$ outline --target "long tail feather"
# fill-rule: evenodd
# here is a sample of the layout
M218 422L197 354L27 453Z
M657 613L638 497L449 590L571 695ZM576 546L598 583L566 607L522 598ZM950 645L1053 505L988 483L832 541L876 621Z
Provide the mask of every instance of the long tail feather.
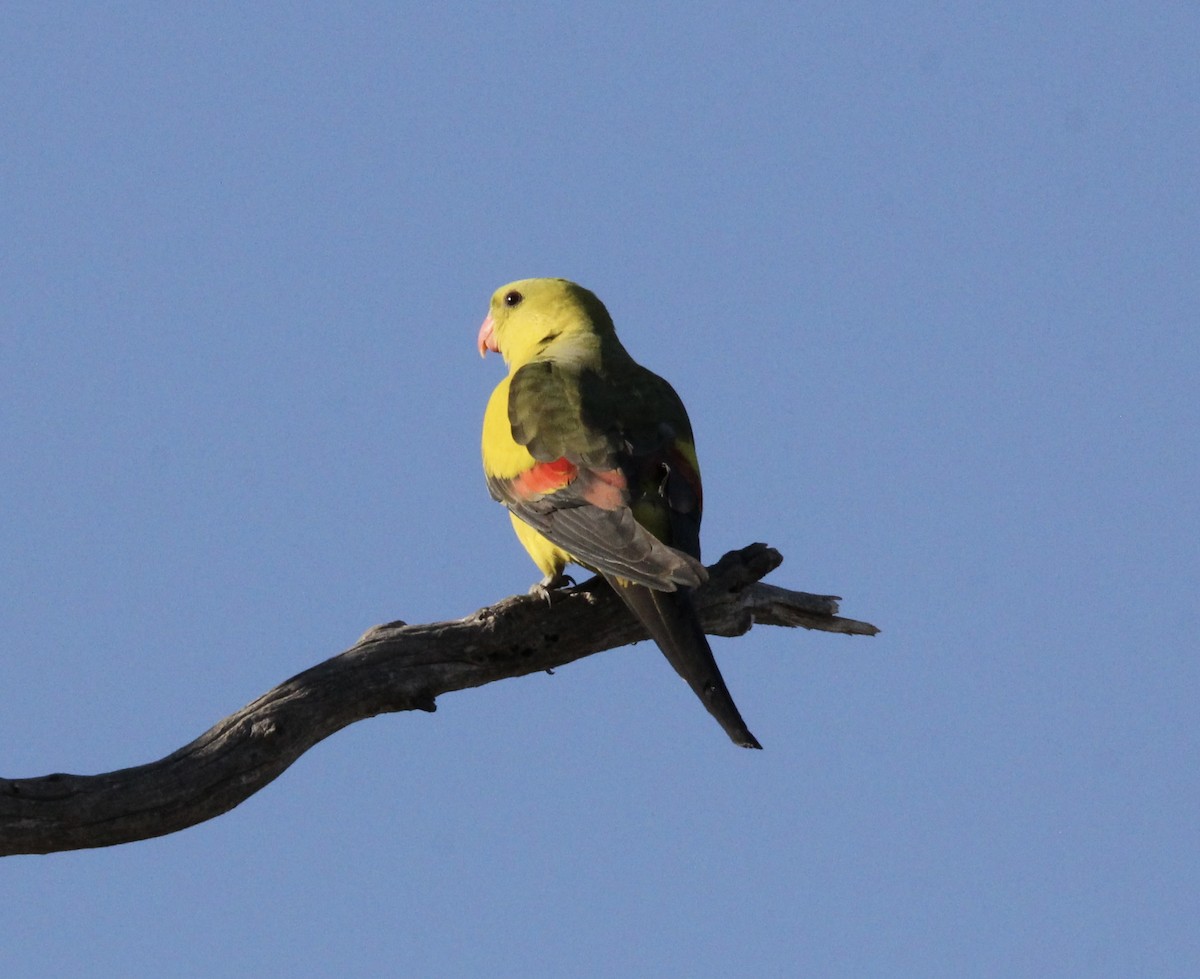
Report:
M670 592L650 589L639 585L622 583L609 578L609 583L647 630L673 667L690 686L735 744L749 748L762 748L747 728L722 677L695 610L689 589L683 588Z

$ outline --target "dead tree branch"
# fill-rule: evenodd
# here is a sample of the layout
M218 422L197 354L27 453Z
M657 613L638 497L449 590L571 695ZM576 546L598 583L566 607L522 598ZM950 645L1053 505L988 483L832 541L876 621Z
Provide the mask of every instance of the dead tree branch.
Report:
M588 655L648 638L607 587L590 582L555 596L552 603L526 596L512 597L459 620L422 625L395 622L370 629L353 647L291 678L223 720L188 745L153 763L97 775L55 774L29 779L0 779L0 855L47 852L113 845L168 834L225 813L273 780L308 749L347 725L382 713L406 710L432 711L440 694L559 667ZM742 635L755 623L861 635L875 635L875 626L837 616L837 599L787 590L758 581L783 561L776 550L757 544L729 553L710 569L711 579L696 597L708 633L726 636Z

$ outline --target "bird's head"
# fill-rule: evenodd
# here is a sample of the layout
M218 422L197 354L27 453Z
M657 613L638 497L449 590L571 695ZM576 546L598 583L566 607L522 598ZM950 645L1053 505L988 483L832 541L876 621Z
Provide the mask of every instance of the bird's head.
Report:
M557 343L556 350L562 350L582 344L595 348L595 341L613 332L612 321L600 300L588 290L568 280L552 278L531 278L517 281L501 287L492 295L489 312L479 331L477 343L482 357L490 350L500 353L507 365L522 365L544 351L550 344Z

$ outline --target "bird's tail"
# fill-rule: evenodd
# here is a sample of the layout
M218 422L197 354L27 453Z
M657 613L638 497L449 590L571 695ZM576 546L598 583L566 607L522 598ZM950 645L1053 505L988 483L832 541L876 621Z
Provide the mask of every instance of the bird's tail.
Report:
M682 588L668 592L609 579L610 584L647 630L673 667L690 686L735 744L743 747L759 749L761 745L749 731L736 706L719 670L693 604L690 589Z

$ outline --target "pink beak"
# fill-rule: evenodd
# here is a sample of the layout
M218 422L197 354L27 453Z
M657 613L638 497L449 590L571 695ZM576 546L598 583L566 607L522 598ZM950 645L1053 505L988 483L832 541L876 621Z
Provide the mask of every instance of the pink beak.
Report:
M485 357L488 350L499 353L499 349L494 336L494 322L490 312L481 325L478 336L477 343L481 357Z

